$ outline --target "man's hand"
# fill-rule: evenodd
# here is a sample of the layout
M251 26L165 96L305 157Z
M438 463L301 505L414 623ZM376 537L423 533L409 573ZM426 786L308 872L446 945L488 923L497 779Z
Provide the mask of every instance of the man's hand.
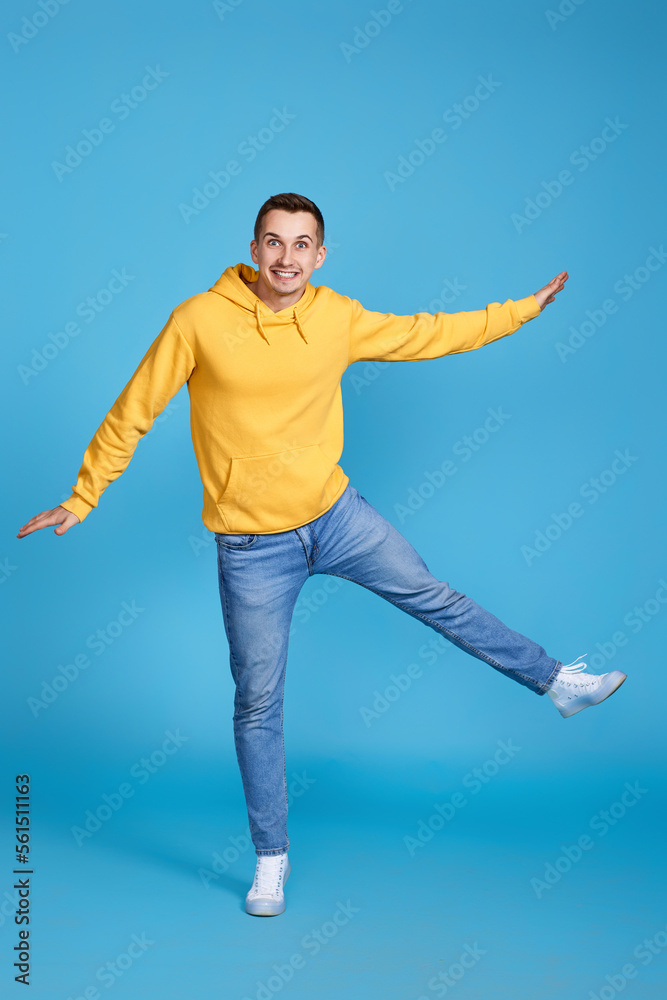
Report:
M68 511L62 506L58 506L51 510L43 511L29 520L19 531L16 537L21 538L36 530L50 526L55 524L60 526L55 529L54 533L58 535L62 535L72 526L80 523L79 518L74 514Z
M548 284L534 294L537 300L541 310L543 310L546 304L554 301L555 294L562 290L568 278L568 273L564 271L559 274Z

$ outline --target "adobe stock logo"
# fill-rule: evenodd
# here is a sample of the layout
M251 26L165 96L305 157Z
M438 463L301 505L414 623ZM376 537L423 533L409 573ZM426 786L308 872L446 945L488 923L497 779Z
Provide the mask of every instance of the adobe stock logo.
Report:
M547 861L544 865L541 877L535 876L530 879L530 885L538 899L542 898L546 892L550 892L574 866L578 864L585 857L585 853L593 850L597 842L589 833L582 833L573 844L560 844L561 853L552 861ZM627 815L649 790L641 785L639 781L632 783L626 781L622 791L616 800L611 803L607 809L601 809L589 819L588 828L602 840Z
M585 311L586 318L578 326L570 325L568 331L570 335L567 341L558 341L554 346L560 360L564 363L587 343L606 323L608 317L618 312L619 304L614 298L607 298L601 303L599 308ZM664 245L660 244L658 248L651 246L643 264L636 267L631 273L627 272L613 284L613 288L623 303L628 301L651 280L653 274L661 269L667 260Z
M573 526L574 522L585 514L586 508L576 500L568 504L566 511L551 514L551 519L543 530L536 530L532 545L522 545L520 551L528 566L547 552L558 539ZM611 464L596 476L592 476L579 487L579 495L588 501L589 506L595 504L603 495L607 493L639 458L627 449L616 449Z
M29 17L24 16L21 21L21 28L19 34L12 32L8 33L7 38L14 52L17 53L45 27L60 11L61 7L67 4L70 0L38 0L38 9Z
M559 24L566 22L586 0L561 0L557 10L549 9L544 12L548 23L552 31L555 31Z
M245 0L228 0L228 2L223 2L223 0L213 0L213 6L221 22L224 21L226 15L233 13L234 9L240 6Z
M75 147L70 144L65 147L65 153L62 160L52 160L51 167L58 181L62 183L64 176L70 174L105 141L106 136L116 130L116 123L109 117L102 117L95 127L81 129L82 138L78 140ZM160 69L159 65L154 68L150 66L145 67L146 72L140 84L133 86L129 93L124 92L111 102L110 110L120 122L124 120L145 101L149 93L157 88L171 74Z
M416 511L422 508L427 501L459 471L459 467L449 458L444 458L435 469L424 471L424 480L415 487L410 487L407 493L405 503L394 503L394 510L400 523L404 523L408 516L413 516ZM469 461L504 425L512 417L500 406L495 409L487 408L488 415L484 423L455 443L452 448L452 454L460 457L463 464Z
M388 0L386 7L379 10L372 9L369 13L371 18L361 27L355 26L352 44L341 42L339 46L346 62L350 63L354 55L359 55L392 21L396 15L402 13L405 8L400 0Z
M533 198L525 198L522 212L511 213L510 219L517 233L521 234L525 229L533 224L564 192L566 188L575 182L577 176L566 168L559 171L556 178L541 181L541 188ZM590 139L587 144L582 144L570 153L568 162L581 174L585 171L608 150L629 125L620 121L619 115L612 119L607 116L599 134Z
M190 203L182 202L176 207L185 223L189 224L192 218L196 217L231 184L232 178L242 173L244 164L238 159L232 158L227 161L221 170L209 170L208 177L201 186L192 189L192 198ZM253 134L249 135L236 146L236 154L247 163L251 163L264 150L272 143L277 135L286 129L297 116L289 112L284 105L281 109L274 106L272 116L266 125Z
M410 177L435 153L437 148L447 141L449 133L441 127L436 127L424 138L414 140L413 149L408 152L407 156L402 154L398 157L396 169L384 171L384 178L390 191L394 191ZM464 98L447 109L441 116L452 132L458 129L501 87L501 83L493 79L491 73L485 77L478 75L478 83L473 92L468 94Z
M70 320L48 333L47 339L39 348L32 347L29 363L17 365L17 372L24 385L28 385L30 380L45 370L52 361L57 358L82 331L83 327L76 321ZM111 272L111 277L104 286L78 303L74 313L88 324L92 323L137 276L128 274L125 266L119 270L114 268Z
M419 820L414 836L407 835L402 839L411 858L433 839L434 835L445 827L471 800L458 790L452 793L446 801L434 804L434 811L428 818ZM497 740L497 749L493 755L479 766L466 773L461 780L461 784L470 791L471 796L477 795L523 748L515 745L511 738L505 741Z

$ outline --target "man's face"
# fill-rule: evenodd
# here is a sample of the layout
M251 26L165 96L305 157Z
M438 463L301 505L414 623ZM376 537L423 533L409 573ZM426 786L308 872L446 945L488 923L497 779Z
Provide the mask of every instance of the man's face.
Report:
M280 209L272 209L264 216L260 241L251 240L250 248L253 261L257 266L260 281L277 294L291 295L303 291L314 269L321 267L326 255L326 248L317 246L317 225L315 217L309 212L290 212Z

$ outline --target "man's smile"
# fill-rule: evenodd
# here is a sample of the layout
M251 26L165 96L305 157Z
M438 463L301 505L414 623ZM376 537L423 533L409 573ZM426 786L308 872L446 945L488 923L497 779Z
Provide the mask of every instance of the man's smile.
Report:
M287 281L291 280L298 275L299 272L294 270L284 270L272 268L271 271L277 276L279 280L283 281Z

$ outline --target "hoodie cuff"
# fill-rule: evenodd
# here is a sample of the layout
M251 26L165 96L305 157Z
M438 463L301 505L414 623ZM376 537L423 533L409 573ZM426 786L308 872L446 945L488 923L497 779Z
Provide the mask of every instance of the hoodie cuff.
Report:
M522 323L534 318L541 313L541 309L534 294L515 301L518 313Z
M74 514L78 517L80 522L84 520L88 513L93 509L93 505L84 500L76 494L72 494L68 499L58 505Z

